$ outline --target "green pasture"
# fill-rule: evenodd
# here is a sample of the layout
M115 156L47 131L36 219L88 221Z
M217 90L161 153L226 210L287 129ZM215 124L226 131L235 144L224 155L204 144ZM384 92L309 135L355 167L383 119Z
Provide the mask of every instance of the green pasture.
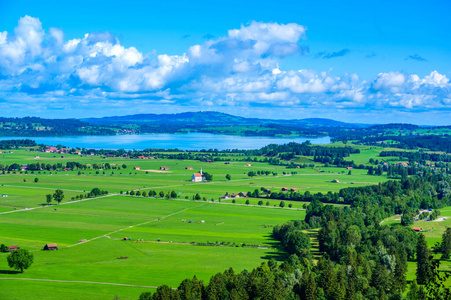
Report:
M36 262L22 275L8 269L4 253L0 255L0 278L25 278L113 283L147 286L157 286L164 284L176 286L185 278L195 276L206 281L216 273L232 267L238 272L244 269L251 269L270 258L280 259L284 255L273 248L276 243L270 236L274 225L297 219L304 219L305 211L265 207L256 207L240 205L122 196L113 196L65 204L0 214L0 242L9 245L15 244L32 251ZM9 289L1 289L0 298L15 299L29 295L40 300L56 297L58 292L74 292L67 299L107 299L117 294L123 299L136 299L144 289L139 287L130 287L102 285L98 291L93 283L42 282L42 286L36 282L0 279L0 285L7 282ZM41 251L45 243L58 243L59 251ZM193 246L190 242L203 243L231 243L226 246ZM48 293L35 292L39 287L48 287ZM241 245L262 245L260 249ZM131 241L124 241L122 237L132 237ZM90 240L84 243L77 243L82 239ZM25 289L21 292L16 291L20 287ZM117 257L129 257L124 260Z
M259 198L249 198L250 205L244 205L247 198L237 198L234 205L231 199L218 201L221 195L265 189L278 193L283 187L309 193L337 191L345 187L372 185L388 179L384 176L368 176L365 170L353 169L350 176L345 168L325 167L316 164L314 168L291 169L266 163L241 161L243 155L229 154L230 163L219 162L205 163L197 161L160 159L146 160L69 155L35 152L22 149L0 155L1 164L28 164L38 162L52 164L74 161L89 165L107 163L121 169L99 170L90 169L65 172L13 172L0 174L0 193L9 196L0 198L0 243L15 245L32 251L35 263L22 275L8 269L6 262L6 254L0 253L0 278L22 278L60 280L65 282L33 281L0 279L0 292L0 299L21 299L25 298L44 299L112 299L115 294L122 299L137 299L141 292L163 284L175 287L185 278L195 276L204 280L231 267L237 272L253 269L263 261L272 258L279 260L285 256L274 247L279 244L271 238L273 226L304 218L303 202L285 201L285 208L279 208L280 200L270 199L264 194ZM178 199L167 199L113 195L130 190L176 192ZM61 204L43 207L45 196L57 189L62 189L66 197ZM71 198L88 192L97 187L110 192L108 196L71 202ZM201 168L214 176L212 182L194 183L190 181L192 174ZM367 163L370 157L376 158L380 151L369 148L352 159ZM277 175L248 177L248 171L268 171ZM58 243L59 251L42 251L46 243ZM196 193L215 202L190 201ZM298 157L296 161L311 164L311 157ZM169 172L159 173L161 166L169 167ZM310 232L316 250L315 232ZM232 180L226 180L226 174L231 174ZM124 242L124 236L132 239ZM260 199L265 205L258 206ZM87 242L77 243L86 238ZM133 286L111 285L126 284ZM211 246L199 246L207 243Z
M296 169L288 169L283 166L276 166L258 162L252 162L250 167L246 166L247 162L232 160L229 165L222 162L205 163L197 161L160 159L152 160L144 160L124 158L111 158L105 159L99 156L91 156L65 155L66 159L52 153L36 153L20 149L11 154L2 154L6 157L2 164L15 163L24 164L37 161L54 164L59 161L75 161L92 165L109 162L112 166L119 166L120 170L96 170L92 169L63 172L47 171L12 172L0 175L0 193L5 193L10 197L0 199L0 212L3 211L37 206L45 202L45 195L52 192L56 189L64 189L66 197L62 202L68 201L76 195L85 194L96 187L111 193L116 193L140 189L168 192L173 190L177 192L179 198L191 198L197 193L204 197L216 200L226 193L248 192L263 188L279 192L283 187L294 188L301 193L308 191L312 193L333 191L337 191L345 187L375 184L388 179L384 176L367 176L365 170L353 169L350 176L345 168L323 167ZM214 176L212 182L205 183L194 183L190 181L192 173L198 172L201 168ZM277 175L261 175L251 178L247 175L249 171L268 171ZM169 172L159 173L161 166L169 167ZM225 175L230 173L232 180L226 181ZM35 154L39 154L40 159L34 159ZM339 179L339 183L335 183L333 179ZM137 166L142 170L133 170ZM184 169L190 166L194 169ZM293 176L290 172L297 172ZM23 188L23 192L16 190ZM34 183L35 178L40 180ZM127 166L124 170L122 164Z

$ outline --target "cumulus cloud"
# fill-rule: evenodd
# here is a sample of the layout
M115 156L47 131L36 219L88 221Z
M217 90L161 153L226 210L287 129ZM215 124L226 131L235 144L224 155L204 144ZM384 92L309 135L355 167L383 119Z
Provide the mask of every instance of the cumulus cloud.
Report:
M333 75L329 73L306 69L288 70L279 67L279 59L293 55L303 55L309 50L300 44L306 37L306 29L303 25L254 22L229 30L225 36L217 38L207 34L203 43L191 46L185 52L178 55L159 54L155 56L144 54L134 47L124 47L114 35L108 32L94 32L75 39L65 40L63 29L51 28L46 32L38 18L26 16L21 18L13 32L0 31L0 96L8 103L24 107L42 107L48 109L59 107L73 107L74 103L83 108L105 106L122 109L128 101L135 103L171 104L191 106L269 106L278 107L359 109L363 107L423 110L448 107L451 102L451 82L444 74L434 71L424 77L400 72L387 72L378 74L372 81L363 81L355 74ZM347 55L351 50L343 49L339 51L318 53L319 57L326 59Z

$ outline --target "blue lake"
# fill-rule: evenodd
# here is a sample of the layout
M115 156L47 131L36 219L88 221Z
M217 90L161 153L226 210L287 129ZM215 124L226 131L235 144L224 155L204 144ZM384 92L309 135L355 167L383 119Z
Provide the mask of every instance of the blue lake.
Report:
M330 137L321 137L317 138L305 137L274 138L270 137L256 137L224 135L217 135L205 133L190 133L188 134L152 134L130 135L100 136L75 136L53 137L0 137L0 140L13 139L30 139L34 140L39 144L53 145L55 146L59 144L64 146L73 148L75 147L91 149L124 149L128 150L133 149L140 150L149 148L170 149L178 148L184 150L219 149L217 150L234 149L258 149L269 144L283 144L291 142L301 143L308 140L313 144L325 144L330 143Z

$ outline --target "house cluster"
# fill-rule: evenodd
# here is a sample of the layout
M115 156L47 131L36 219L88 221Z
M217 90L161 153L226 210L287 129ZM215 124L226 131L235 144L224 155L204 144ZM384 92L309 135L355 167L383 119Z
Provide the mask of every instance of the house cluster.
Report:
M231 199L243 197L245 197L248 195L244 192L242 192L238 194L230 194L230 195L228 194L221 196L221 199L228 200L226 199Z
M285 191L295 192L298 190L295 188L290 188L284 187L280 190Z
M139 156L136 158L141 159L156 159L156 157L144 156Z
M46 146L46 148L42 150L42 152L49 153L69 153L70 149L64 148L59 149L59 148L51 146Z
M0 154L3 153L3 154L8 152L2 150L1 149ZM9 151L8 153L15 153L13 151Z

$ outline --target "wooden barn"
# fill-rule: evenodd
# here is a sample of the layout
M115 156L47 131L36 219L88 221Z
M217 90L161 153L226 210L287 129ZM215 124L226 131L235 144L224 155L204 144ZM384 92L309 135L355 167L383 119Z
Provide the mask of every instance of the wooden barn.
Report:
M13 245L8 247L9 248L9 252L12 252L19 249L20 248L16 245Z
M56 243L52 243L54 244L47 244L45 245L43 250L58 250L58 247Z

